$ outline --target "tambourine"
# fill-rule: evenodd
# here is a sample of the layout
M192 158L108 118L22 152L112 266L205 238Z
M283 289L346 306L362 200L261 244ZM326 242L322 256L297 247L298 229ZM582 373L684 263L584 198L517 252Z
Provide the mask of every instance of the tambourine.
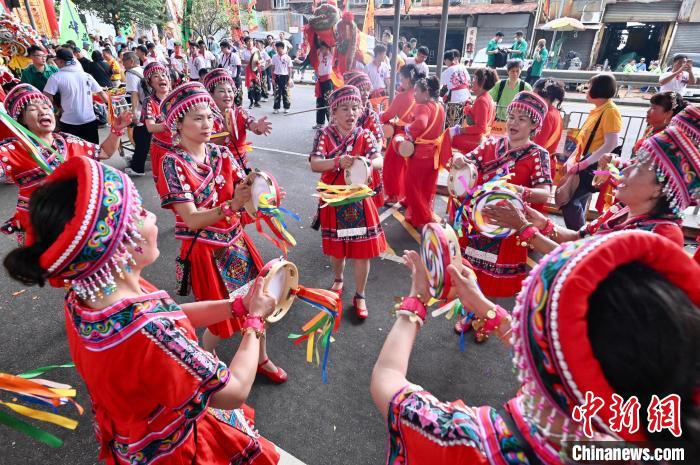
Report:
M395 140L398 146L398 151L399 155L405 158L409 158L413 155L415 148L414 143L406 139L402 136L396 136Z
M351 166L344 170L344 177L346 185L370 185L372 176L372 162L368 159L364 157L355 157Z
M447 190L452 197L459 198L465 198L469 190L473 189L477 182L478 174L476 166L471 163L467 163L465 167L459 169L453 166L450 170L447 182Z
M452 288L450 276L447 271L448 265L452 264L456 266L459 271L462 267L461 252L457 236L450 226L433 223L428 223L422 229L420 251L422 260L427 272L431 296L436 299L450 299L454 296L455 292Z
M395 130L394 125L390 123L384 123L382 127L383 132L384 136L386 139L390 139L394 136Z
M255 217L258 210L258 204L261 195L266 194L272 194L276 200L276 206L279 206L281 199L280 195L281 191L275 179L271 174L261 171L252 171L249 176L253 177L251 188L251 198L245 205L245 209L251 216Z
M481 234L487 237L501 239L505 238L515 233L515 230L490 223L488 216L483 213L485 207L488 206L500 205L504 202L511 202L518 210L524 210L524 205L518 194L515 191L503 186L496 186L490 189L484 190L475 194L471 202L470 216L473 224L479 232Z
M297 267L293 263L281 258L277 258L267 263L260 272L260 276L263 281L263 290L268 292L274 297L276 302L274 312L266 318L266 322L273 323L279 321L286 315L295 299L294 291L299 288L299 276Z

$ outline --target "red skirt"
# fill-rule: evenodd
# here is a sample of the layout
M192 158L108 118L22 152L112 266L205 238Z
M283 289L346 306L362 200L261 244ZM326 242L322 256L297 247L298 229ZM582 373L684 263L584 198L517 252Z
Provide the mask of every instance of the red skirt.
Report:
M408 164L405 175L404 185L406 209L405 219L417 229L428 223L433 222L433 205L436 192L436 187L438 174L438 170L434 168L434 158L431 151L429 157L424 154L416 153L408 160Z
M197 301L228 299L231 292L256 277L264 265L261 255L247 234L243 232L239 240L229 246L221 246L205 243L200 240L194 245L190 258L190 272L192 291ZM229 338L240 330L241 322L231 319L207 327L213 334L222 338ZM180 257L184 259L191 245L190 240L181 244Z
M397 127L394 137L389 142L385 154L383 172L383 183L385 195L390 198L395 198L399 200L403 199L405 195L404 189L405 175L407 164L406 159L399 155L397 144L395 138L397 134L404 134L404 130Z
M520 291L522 282L526 275L527 248L518 246L514 235L502 240L492 239L480 236L471 239L467 247L464 251L464 256L470 263L476 273L479 286L484 294L489 297L512 297Z
M372 171L372 186L375 194L372 198L375 205L378 208L382 207L385 203L383 183L382 180L382 172L374 169Z
M337 207L326 206L320 209L320 218L322 237L322 246L324 255L331 256L336 258L367 259L376 257L385 251L387 246L383 230L382 230L376 206L371 198L367 198L360 201Z

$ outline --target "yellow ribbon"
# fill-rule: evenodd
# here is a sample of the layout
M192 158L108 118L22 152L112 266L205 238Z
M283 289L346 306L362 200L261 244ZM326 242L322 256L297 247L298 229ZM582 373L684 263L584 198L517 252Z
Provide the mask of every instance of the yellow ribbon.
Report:
M72 430L76 429L78 422L69 418L59 415L34 409L27 407L18 404L0 401L0 403L17 413L24 416L41 421L54 424Z

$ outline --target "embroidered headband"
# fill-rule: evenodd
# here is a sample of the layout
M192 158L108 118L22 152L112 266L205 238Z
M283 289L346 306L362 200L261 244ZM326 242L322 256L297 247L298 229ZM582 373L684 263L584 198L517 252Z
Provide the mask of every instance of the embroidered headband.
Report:
M517 108L527 113L529 117L533 120L537 126L535 130L536 135L541 129L548 106L546 102L540 97L534 93L528 91L524 91L517 94L507 108L508 113Z
M357 87L360 91L371 92L372 90L372 85L371 81L369 77L365 72L359 71L351 71L344 74L343 77L345 84Z
M230 84L235 91L236 87L235 83L229 72L223 68L215 68L204 76L202 82L206 89L211 93L213 92L217 85L223 82Z
M356 103L361 104L362 102L360 91L357 87L350 85L346 85L339 88L330 94L329 100L329 104L331 112L335 110L336 107L342 103L351 101L355 101Z
M700 146L700 108L690 105L688 105L680 112L673 117L669 125L670 126L676 127L683 131L688 138L692 140L695 147Z
M86 157L73 157L60 166L47 178L46 183L75 179L78 183L74 215L56 240L40 257L39 264L53 280L52 285L61 286L60 280L70 284L82 300L91 299L111 294L115 289L114 272L120 273L129 267L133 259L128 247L141 251L137 243L143 240L137 229L138 220L145 214L140 196L129 177L121 171Z
M182 118L188 112L194 107L201 104L207 104L214 109L216 106L212 98L205 88L201 83L195 81L186 83L172 90L163 100L160 107L162 112L165 116L165 125L175 134L178 120Z
M143 73L143 77L147 84L149 83L151 76L156 73L159 72L163 73L167 75L168 71L164 65L159 62L152 62L145 66Z
M50 105L53 107L51 100L44 94L35 87L26 83L21 83L14 87L7 94L4 103L6 110L11 117L16 120L29 103L33 101L41 101Z
M679 215L688 207L697 203L700 198L700 150L693 142L679 127L669 126L663 131L647 139L636 153L638 159L643 162L652 162L659 183L663 185L663 192L675 214Z
M582 434L570 418L574 408L585 404L585 393L590 391L610 405L615 391L606 378L589 340L587 319L589 298L612 271L621 266L636 261L655 270L688 295L691 301L700 307L700 267L683 249L662 236L644 231L621 231L603 235L596 235L582 240L563 243L540 261L523 283L522 290L517 298L512 320L514 357L513 361L520 381L526 390L534 390L566 418L563 428L565 441ZM595 431L628 441L647 440L642 432L613 432L608 425L614 412L608 408L601 408L593 418ZM534 406L534 400L525 406L528 413L537 417L544 406Z

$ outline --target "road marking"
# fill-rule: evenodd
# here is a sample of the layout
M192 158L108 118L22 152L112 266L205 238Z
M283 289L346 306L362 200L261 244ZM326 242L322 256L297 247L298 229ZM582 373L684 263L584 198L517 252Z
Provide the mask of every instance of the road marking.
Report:
M400 208L400 204L396 202L396 204L391 207L390 207L383 212L382 213L379 217L379 221L381 222L385 221L388 217L392 215L394 211L396 211Z
M380 253L380 258L384 260L388 260L402 265L405 264L405 263L402 257L400 257L395 254L385 252L381 254Z
M292 155L308 158L309 154L278 149L273 148L269 148L257 146L253 146L254 149L267 151L277 153Z
M402 213L397 210L392 213L393 217L397 219L408 233L413 237L416 242L420 243L420 236L414 227L408 223Z

